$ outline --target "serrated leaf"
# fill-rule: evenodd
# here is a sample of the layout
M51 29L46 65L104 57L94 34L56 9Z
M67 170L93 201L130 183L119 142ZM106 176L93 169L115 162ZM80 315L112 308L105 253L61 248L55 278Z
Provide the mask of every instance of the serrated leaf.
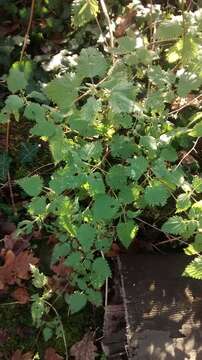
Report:
M27 143L22 142L21 145L19 156L20 160L22 164L31 164L36 157L38 153L39 149L39 145L36 143L27 142Z
M29 177L25 177L21 179L16 181L17 184L30 196L37 196L41 193L43 185L43 182L41 177L37 175L36 175Z
M46 342L52 338L53 334L53 330L51 328L47 327L46 326L43 330L43 335L45 342Z
M138 186L132 185L130 186L126 186L121 189L119 193L119 198L121 202L125 204L129 204L138 200L140 193L140 188Z
M139 145L146 149L150 151L156 151L157 149L157 143L155 138L151 136L142 136L140 137L140 141Z
M199 219L202 215L202 200L201 200L199 201L198 201L194 203L189 211L189 218L193 219L197 219L195 218Z
M195 192L196 190L196 193L201 193L202 191L202 178L198 177L199 176L194 176L192 183L192 185Z
M201 137L202 135L202 121L201 121L193 127L189 132L189 136L190 135L194 137Z
M23 72L22 72L18 70L19 69L11 68L9 72L9 74L7 78L7 85L10 92L15 93L21 90L23 90L25 89L27 85L27 81Z
M56 244L53 250L51 262L54 264L56 262L62 257L64 257L68 255L69 255L69 254L71 250L71 248L70 243L66 243L68 242L64 243L60 243Z
M196 234L194 242L190 244L189 245L188 247L184 249L185 254L191 256L199 254L201 251L202 253L202 234L198 233L200 234Z
M87 302L87 296L84 294L79 292L75 292L67 297L66 296L66 300L69 306L69 311L70 309L71 314L77 313L78 312L86 306Z
M33 265L30 265L30 269L32 274L32 281L33 285L37 288L43 288L48 282L48 278L42 273L41 273L37 267Z
M134 154L136 147L134 143L129 137L122 135L114 135L111 141L110 146L111 152L113 157L119 157L125 159L126 159Z
M92 196L95 196L99 194L104 194L105 192L105 185L102 176L99 172L92 173L94 174L89 175L87 179L89 187L89 191Z
M182 275L184 276L194 278L192 279L202 280L202 256L197 256L185 269L185 270Z
M99 11L99 9L98 0L73 0L72 5L72 24L76 27L81 27L90 21L95 17L96 17Z
M82 147L80 153L81 158L84 160L88 160L89 161L91 159L95 160L99 160L100 159L102 155L103 149L101 142L97 141L93 141L95 142L85 143Z
M64 262L64 264L68 266L73 268L73 269L77 270L81 268L81 253L77 251L78 252L74 252L70 254Z
M180 36L181 36L183 30L182 23L182 22L176 19L171 19L173 20L167 20L162 22L158 28L157 31L157 37L162 40L168 40L177 38Z
M170 145L168 145L162 149L160 155L161 158L166 161L175 162L178 158L177 152L176 152L175 148Z
M119 223L117 226L117 234L119 239L124 246L125 248L126 246L127 249L134 239L138 231L138 226L134 221L130 220L128 221L123 223Z
M190 194L184 193L186 194L181 194L177 197L176 206L176 213L184 212L185 211L190 208L191 204L192 204L190 200Z
M137 89L131 83L126 80L123 80L120 82L112 88L110 97L109 98L109 104L111 108L114 113L132 113L135 109L135 98L137 93Z
M15 95L11 95L9 96L8 96L5 102L5 110L9 113L13 113L17 121L18 119L19 121L19 113L20 109L24 106L24 102L19 96Z
M186 232L186 224L182 217L178 216L174 216L170 218L163 224L163 225L161 229L166 233L169 233L175 235L181 235Z
M95 197L95 201L93 206L92 209L95 220L99 221L104 220L111 220L116 214L119 208L119 203L117 199L108 195L104 194L100 194Z
M89 288L87 291L87 296L89 301L93 304L97 306L101 306L102 304L102 293L99 291L95 291L97 290L91 289Z
M46 214L46 208L47 204L46 201L46 197L44 196L40 196L42 197L38 197L32 198L31 202L29 203L28 210L29 214L33 216L45 216Z
M37 121L35 122L40 122L45 120L45 111L44 107L43 107L37 103L30 102L26 107L24 113L24 115L27 119Z
M54 135L57 129L57 127L51 122L46 120L42 120L33 127L30 131L33 135L43 137L50 137Z
M102 257L100 257L95 259L92 265L91 282L95 288L99 288L104 285L105 280L109 277L111 277L111 271L108 263L106 259Z
M115 165L111 167L107 175L106 176L106 181L109 186L113 189L115 190L120 189L124 186L125 186L127 182L127 178L128 174L127 168L121 165Z
M3 181L7 179L7 177L11 161L11 159L8 154L7 152L0 152L0 181Z
M148 165L148 162L146 158L142 156L139 156L129 160L129 164L130 164L128 168L130 178L136 181L138 181L143 174L146 173Z
M157 181L154 181L153 184L150 185L145 188L144 197L145 204L149 206L164 206L167 202L167 201L170 196L170 194L166 187L164 185Z
M44 91L48 98L58 105L61 111L67 111L70 109L78 94L78 88L80 84L80 80L79 79L75 77L71 77L70 75L66 75L60 78L57 78L48 83Z
M104 56L103 55L100 51L95 48L91 47L82 50L79 57L78 62L78 75L84 78L92 78L96 76L103 76L106 71L108 67L107 63Z
M180 76L177 89L177 92L180 97L186 97L191 91L196 90L198 89L201 84L201 80L196 74L187 72L185 73L184 73Z
M82 224L79 228L77 234L78 239L80 244L81 244L82 248L83 251L87 253L88 253L93 245L95 239L96 233L95 229L90 225L88 224Z

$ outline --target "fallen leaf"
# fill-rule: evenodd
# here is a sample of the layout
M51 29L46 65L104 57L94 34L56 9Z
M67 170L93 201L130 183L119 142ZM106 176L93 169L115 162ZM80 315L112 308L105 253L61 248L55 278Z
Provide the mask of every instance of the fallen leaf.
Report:
M118 24L115 30L115 32L114 34L116 38L122 37L125 33L128 27L129 27L134 23L135 15L136 17L136 12L135 10L131 10L128 12L123 16L118 17L116 21Z
M96 353L97 349L93 341L92 333L89 333L85 334L81 341L78 342L71 347L70 351L70 355L74 357L75 359L76 360L94 360L97 355Z
M20 288L18 288L11 294L13 298L19 302L21 304L25 304L29 302L30 298L28 291L24 288L18 287Z
M24 251L17 255L16 256L12 250L9 250L4 253L3 251L1 254L3 258L4 256L4 265L0 267L0 290L4 289L6 285L11 285L15 284L18 280L25 280L29 279L30 275L30 264L35 265L39 262L38 258L34 257L32 253L29 251Z
M111 249L105 254L107 258L108 257L114 257L119 255L121 251L120 247L115 243L113 243Z
M32 352L28 352L23 354L22 351L18 350L12 355L12 356L11 360L33 360L33 354Z
M63 360L63 356L62 358L57 352L56 354L56 350L54 348L50 347L46 349L45 354L45 360Z
M61 258L58 264L57 265L53 265L51 268L55 274L56 273L58 276L62 277L65 277L70 274L71 274L73 270L71 270L73 269L64 265L64 258Z

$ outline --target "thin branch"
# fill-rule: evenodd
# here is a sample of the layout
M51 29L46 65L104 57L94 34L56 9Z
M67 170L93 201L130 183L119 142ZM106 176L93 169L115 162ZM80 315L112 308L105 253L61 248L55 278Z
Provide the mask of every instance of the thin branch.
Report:
M190 105L195 101L199 99L202 100L202 96L201 94L197 96L192 99L184 105L177 109L170 112L169 112L167 116L169 116L179 112Z
M191 152L195 150L197 144L200 138L199 136L194 143L194 144L190 150L184 155L175 168L175 171L178 167L179 169L179 167L183 162L191 153Z
M14 196L12 188L12 184L11 179L10 172L8 169L7 176L8 184L10 195L11 203L13 210L14 214L17 215L17 210L15 205ZM6 137L6 152L8 155L9 149L9 145L10 129L10 119L9 119L7 124Z
M20 58L20 62L22 61L26 47L28 42L29 36L30 31L32 23L34 13L35 1L36 0L32 0L30 13L29 20L26 32L24 39L24 40L21 52Z
M113 29L111 21L109 15L106 4L105 5L105 0L100 0L100 3L104 14L108 24L109 29L110 39L111 48L113 49L114 47L114 40Z

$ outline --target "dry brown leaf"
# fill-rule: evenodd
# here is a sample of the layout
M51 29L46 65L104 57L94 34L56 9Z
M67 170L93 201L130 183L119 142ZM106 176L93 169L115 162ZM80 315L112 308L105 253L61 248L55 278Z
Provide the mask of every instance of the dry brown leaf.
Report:
M88 333L84 335L83 339L72 346L70 350L70 355L74 357L75 359L76 360L95 360L96 354L97 349L95 345L94 345L92 333Z
M71 274L73 270L71 270L73 269L64 265L64 258L61 258L58 264L57 265L53 265L51 268L55 274L56 273L58 276L63 277L67 277L67 275Z
M120 247L117 245L119 244L113 243L111 248L105 255L108 257L114 257L119 255L121 251Z
M39 262L38 258L34 257L32 253L28 251L24 251L17 255L14 254L12 250L8 250L3 254L5 263L4 264L4 265L0 267L0 290L4 289L6 285L12 285L16 283L18 279L27 280L30 276L30 264L35 265Z
M115 32L114 34L116 38L122 37L125 33L129 26L130 27L134 22L134 20L136 15L136 11L135 10L131 10L128 12L123 16L118 17L116 21L118 24L115 30Z
M18 288L11 294L13 298L19 302L21 304L25 304L29 302L30 298L28 291L24 288L20 288L20 287Z
M32 352L28 352L23 354L20 350L17 350L12 356L11 360L32 360L33 358L33 354Z
M45 354L45 360L63 360L63 356L62 358L57 352L56 354L56 350L54 348L50 347L46 349Z

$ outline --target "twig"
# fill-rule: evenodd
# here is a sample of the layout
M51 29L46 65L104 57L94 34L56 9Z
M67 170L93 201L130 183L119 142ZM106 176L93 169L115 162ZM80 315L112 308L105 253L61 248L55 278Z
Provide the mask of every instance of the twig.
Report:
M194 143L194 144L190 150L184 155L175 168L175 171L178 167L179 169L179 167L185 159L189 156L192 151L194 151L197 144L200 138L199 136Z
M8 169L7 176L9 189L11 202L14 214L17 215L17 210L15 204L13 192L12 188L12 184L11 179L10 172ZM6 152L8 155L9 149L9 144L10 128L10 118L7 123L6 138Z
M100 0L100 3L104 14L108 24L109 29L110 39L111 48L113 49L114 47L114 39L113 30L111 22L107 8L105 2L105 0Z
M30 31L32 23L34 13L35 1L36 0L32 0L30 13L29 20L26 32L24 39L24 40L21 52L20 58L20 62L22 61L26 47L28 42L29 36Z
M202 101L202 96L201 94L197 96L192 99L184 105L177 109L170 112L169 112L167 116L169 116L179 112L191 104L196 100L200 99L200 97Z

